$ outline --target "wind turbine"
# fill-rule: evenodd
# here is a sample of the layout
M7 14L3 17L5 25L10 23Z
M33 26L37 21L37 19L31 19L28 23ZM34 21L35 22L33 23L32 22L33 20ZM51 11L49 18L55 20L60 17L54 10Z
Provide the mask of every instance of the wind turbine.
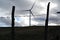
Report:
M31 14L34 16L32 12L32 10L34 6L36 1L35 1L30 9L26 10L20 10L23 11L29 11L30 12L29 17L29 26L31 26Z
M45 23L45 40L47 40L48 32L48 23L49 13L50 1L47 6L47 13Z

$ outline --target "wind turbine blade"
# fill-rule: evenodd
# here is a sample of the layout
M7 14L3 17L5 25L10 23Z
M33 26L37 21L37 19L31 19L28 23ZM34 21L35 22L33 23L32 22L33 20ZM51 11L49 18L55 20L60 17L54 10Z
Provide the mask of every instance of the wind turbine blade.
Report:
M60 12L56 12L59 14L60 14Z
M35 1L32 6L31 9L32 10L34 6L36 1Z
M28 11L30 10L18 10L15 12L23 12Z
M19 10L22 11L30 11L28 10Z
M34 16L31 10L30 13Z

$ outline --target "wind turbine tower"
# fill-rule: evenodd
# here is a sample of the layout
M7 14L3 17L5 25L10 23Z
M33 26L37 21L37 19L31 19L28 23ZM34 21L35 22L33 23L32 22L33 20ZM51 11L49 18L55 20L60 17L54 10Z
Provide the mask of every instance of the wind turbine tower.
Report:
M29 17L29 26L31 26L31 14L34 16L32 12L32 10L34 6L36 1L35 1L30 9L26 10L21 10L24 11L29 11L30 12Z

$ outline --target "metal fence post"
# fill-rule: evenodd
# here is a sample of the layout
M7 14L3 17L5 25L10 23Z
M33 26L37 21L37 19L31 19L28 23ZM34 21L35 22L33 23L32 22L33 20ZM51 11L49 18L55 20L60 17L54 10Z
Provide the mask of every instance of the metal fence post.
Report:
M49 15L49 11L50 1L47 6L47 13L45 23L45 40L47 40L48 32L48 21Z
M12 19L12 40L15 40L15 33L14 22L15 19L14 18L15 6L12 6L12 15L11 13L12 17L11 15Z

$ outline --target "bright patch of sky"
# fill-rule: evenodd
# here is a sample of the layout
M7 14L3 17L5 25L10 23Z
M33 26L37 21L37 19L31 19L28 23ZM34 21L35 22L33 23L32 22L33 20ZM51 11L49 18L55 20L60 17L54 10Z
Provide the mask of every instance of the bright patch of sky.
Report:
M20 17L15 17L15 21L20 23L20 22L24 20Z

